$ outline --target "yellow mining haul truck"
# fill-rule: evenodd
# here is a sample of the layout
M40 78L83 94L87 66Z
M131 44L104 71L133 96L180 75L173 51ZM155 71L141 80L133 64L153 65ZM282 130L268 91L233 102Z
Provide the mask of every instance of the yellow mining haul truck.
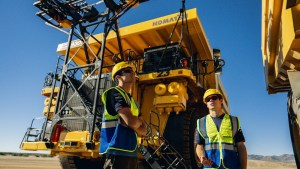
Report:
M300 125L299 121L300 117L300 70L300 2L295 0L285 0L281 1L273 0L262 0L262 52L267 88L269 94L274 94L280 92L288 92L288 99L287 103L288 109L288 116L291 139L295 156L297 167L300 168L300 131L299 129Z
M104 160L99 153L101 122L103 109L100 99L103 91L114 85L111 79L111 69L117 61L127 61L135 67L138 78L132 90L132 95L139 104L141 111L141 116L146 122L151 130L150 135L139 139L139 157L143 168L202 168L195 154L195 148L194 137L197 119L207 114L208 110L202 100L203 94L207 88L218 88L224 96L224 111L229 114L228 99L218 73L224 65L224 61L220 57L220 50L211 48L201 24L196 9L185 10L184 5L180 12L124 27L118 29L117 18L128 8L127 4L118 6L118 12L113 12L115 5L108 4L109 9L102 13L97 13L95 8L79 7L73 10L74 2L72 2L72 8L66 4L52 3L45 3L51 1L37 1L34 5L42 10L36 14L48 23L47 24L69 35L68 42L58 45L57 52L63 55L58 58L55 72L50 73L46 76L42 95L46 97L45 102L45 107L43 111L44 118L35 118L26 133L20 147L24 150L48 150L54 156L58 155L63 168L100 168ZM104 24L102 33L94 33L94 27L100 28L99 24ZM35 127L36 121L42 121L42 127ZM83 9L83 17L78 13L78 9ZM59 8L58 13L52 12ZM66 27L65 23L72 23Z

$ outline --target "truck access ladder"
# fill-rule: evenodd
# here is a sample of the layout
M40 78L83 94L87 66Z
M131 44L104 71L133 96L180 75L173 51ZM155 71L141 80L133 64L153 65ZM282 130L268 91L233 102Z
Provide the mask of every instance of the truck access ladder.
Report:
M156 137L155 141L156 140L161 144L153 151L149 151L145 146L141 145L139 148L140 153L142 154L146 161L152 169L190 169L190 166L186 164L186 163L183 157L162 137Z
M33 5L39 9L36 15L46 22L46 24L64 33L68 36L68 42L64 44L65 50L59 76L55 74L59 79L59 84L53 83L50 101L51 103L53 96L53 91L57 89L55 108L53 114L49 117L50 107L45 115L46 117L42 129L37 129L29 127L20 146L26 150L26 144L30 139L37 142L44 141L47 149L54 149L56 140L52 140L52 137L58 127L66 131L89 131L89 139L86 143L86 149L95 149L94 133L99 130L94 125L100 126L101 120L101 109L100 98L103 91L113 85L111 81L111 74L107 73L112 67L116 61L125 61L124 52L122 48L117 20L132 7L142 1L134 0L128 2L122 1L118 4L109 0L97 1L92 4L88 4L86 0L37 0ZM115 33L118 44L113 50L106 47L106 38L111 32ZM95 31L104 32L101 39L94 37ZM97 49L89 45L90 41L94 41L99 44ZM97 7L104 4L105 12L99 12L104 7ZM74 47L79 49L75 52L69 50ZM49 130L45 130L51 124ZM39 134L31 134L36 131Z
M153 146L146 147L142 144L140 145L139 150L141 154L142 154L146 161L152 169L190 169L190 167L185 160L175 148L171 146L165 138L161 136L160 131L159 133L160 123L160 119L158 114L152 111L151 111L150 115L150 119L149 128L150 130L147 137L146 137L141 141L147 142L146 146L147 145L155 145ZM155 122L154 118L159 120L154 123ZM153 115L155 116L153 119Z

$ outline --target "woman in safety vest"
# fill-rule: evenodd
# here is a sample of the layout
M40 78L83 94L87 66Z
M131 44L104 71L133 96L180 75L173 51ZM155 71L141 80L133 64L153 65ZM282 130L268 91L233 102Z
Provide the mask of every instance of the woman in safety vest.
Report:
M113 67L112 74L112 79L116 82L117 86L109 89L105 91L102 95L102 101L104 105L104 112L102 121L100 143L100 154L106 154L106 160L104 165L104 169L138 169L137 148L137 134L145 137L147 130L145 122L138 118L139 112L138 106L132 97L129 93L133 84L135 81L135 74L133 70L133 67L126 62L119 62Z
M223 113L222 108L223 96L218 89L208 89L203 96L203 100L209 110L209 114L202 118L197 120L197 126L195 138L197 144L196 148L196 152L198 157L200 161L204 166L204 168L217 169L247 169L247 151L244 143L245 141L240 125L239 118Z

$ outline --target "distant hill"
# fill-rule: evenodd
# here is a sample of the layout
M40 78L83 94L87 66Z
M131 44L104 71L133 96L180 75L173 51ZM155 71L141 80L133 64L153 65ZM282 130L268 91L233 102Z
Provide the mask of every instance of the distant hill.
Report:
M8 152L0 152L0 156L20 156L27 157L31 156L40 157L53 157L49 154L34 153L22 153Z
M272 155L274 156L270 156L256 155L248 155L248 159L253 160L269 161L284 162L288 162L295 163L295 160L294 155L288 154L284 154L279 156Z
M280 162L295 163L295 160L294 155L289 154L285 154L278 156L273 155L273 156L254 155L249 154L251 155L248 155L248 159L251 160L269 161L272 162ZM32 153L23 153L5 152L0 152L0 156L12 155L13 156L28 156L45 157L52 157L52 156L48 154Z

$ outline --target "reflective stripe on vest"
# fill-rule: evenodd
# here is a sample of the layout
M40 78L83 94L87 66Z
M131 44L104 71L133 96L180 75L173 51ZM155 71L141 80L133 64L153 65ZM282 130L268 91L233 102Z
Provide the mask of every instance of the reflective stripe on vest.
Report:
M213 166L208 168L219 168L222 164L224 168L228 167L231 169L239 168L239 162L237 154L237 149L234 142L234 137L240 128L239 123L239 118L225 114L221 123L220 129L218 131L215 123L210 115L208 115L198 120L197 121L197 129L201 137L205 139L205 147L204 145L205 152L209 159L213 159ZM206 168L208 167L203 167Z
M231 146L233 145L227 145L229 144L222 143L222 148L227 150L236 151L237 151L236 147ZM205 146L205 150L207 150L218 149L219 148L219 144L208 144L206 145Z
M101 128L103 129L104 128L113 128L117 126L118 123L119 125L119 120L114 120L112 121L103 121L102 124Z
M127 127L122 126L120 123L120 115L118 114L114 116L110 115L107 111L106 107L107 91L114 89L118 91L122 96L130 107L133 116L138 116L139 112L138 106L132 97L130 98L127 94L122 88L118 87L112 87L104 92L102 95L102 101L104 105L104 111L102 121L101 135L100 146L100 154L102 154L106 153L110 150L116 151L127 152L131 153L136 151L137 145L137 136L134 130L131 129Z

